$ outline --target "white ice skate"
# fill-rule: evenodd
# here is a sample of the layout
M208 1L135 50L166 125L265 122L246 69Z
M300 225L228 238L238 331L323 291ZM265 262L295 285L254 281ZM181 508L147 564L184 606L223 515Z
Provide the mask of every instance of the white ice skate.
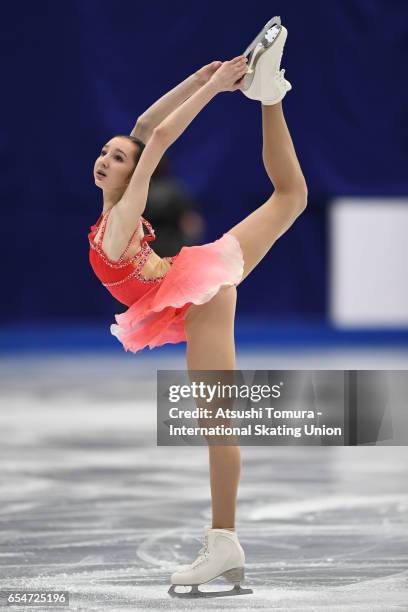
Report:
M288 91L292 89L291 84L284 77L285 70L280 70L280 65L287 36L287 31L285 27L281 25L279 17L275 17L267 23L265 27L249 46L244 54L248 59L248 70L242 80L242 93L251 99L260 101L265 105L271 105L281 101ZM265 30L269 24L270 27Z
M236 533L225 529L215 529L207 527L205 531L204 545L200 550L197 558L192 564L180 567L171 577L172 585L167 593L174 597L215 597L246 594L254 593L251 589L244 589L239 585L244 579L244 572L245 554L240 544ZM234 583L234 588L227 590L206 592L198 590L198 585L208 582L222 575L229 583ZM176 592L176 586L192 586L191 590L187 592Z

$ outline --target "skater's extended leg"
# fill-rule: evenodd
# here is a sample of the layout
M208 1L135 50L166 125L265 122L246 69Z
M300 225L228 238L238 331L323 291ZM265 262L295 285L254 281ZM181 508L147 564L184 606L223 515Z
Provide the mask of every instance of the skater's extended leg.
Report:
M213 377L212 370L223 370L222 379L231 378L235 369L234 322L236 302L236 287L229 287L221 289L211 301L199 306L191 306L185 317L185 325L187 341L187 365L190 372L190 379L203 380L203 376ZM233 529L235 525L235 512L237 492L240 475L240 449L238 445L208 445L209 454L211 494L212 500L212 527ZM220 419L199 419L199 426L230 425L227 421ZM201 408L211 409L211 404L198 399L196 404ZM217 401L216 406L230 407L230 400ZM195 378L194 371L209 370L208 374L201 373ZM222 380L226 384L231 384L231 380ZM215 379L207 382L214 383Z
M249 274L267 253L278 238L290 227L306 206L307 198L307 187L284 116L281 102L268 106L262 105L263 150L262 152L265 168L275 190L265 203L228 231L239 240L244 255L244 272L242 280Z

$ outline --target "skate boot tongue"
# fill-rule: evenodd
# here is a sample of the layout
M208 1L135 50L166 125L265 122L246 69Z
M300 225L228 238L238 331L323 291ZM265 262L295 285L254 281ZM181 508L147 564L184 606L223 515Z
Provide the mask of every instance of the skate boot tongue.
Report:
M192 568L195 567L200 564L204 560L205 560L209 552L208 549L208 540L210 528L206 528L204 538L204 543L202 547L198 552L198 556L197 558L191 565Z

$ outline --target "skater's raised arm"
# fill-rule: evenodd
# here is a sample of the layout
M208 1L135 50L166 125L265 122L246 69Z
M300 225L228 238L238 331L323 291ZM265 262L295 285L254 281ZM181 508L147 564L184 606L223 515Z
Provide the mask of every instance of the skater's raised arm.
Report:
M210 101L215 95L223 91L234 91L241 86L236 82L247 72L246 60L242 55L230 61L224 62L204 86L203 86L162 121L153 131L152 136L147 145L134 172L128 188L130 194L133 189L133 185L141 176L150 177L153 173L165 151L173 144L197 115Z
M145 145L151 136L153 131L163 120L186 100L208 82L212 76L221 65L221 61L215 61L204 66L188 77L160 98L143 113L138 119L130 135L140 139Z
M215 72L206 85L205 85L162 121L156 129L161 135L168 147L183 133L186 128L208 102L217 94L223 91L234 91L241 87L237 82L247 71L246 59L242 55L223 63L219 69Z
M203 86L162 121L154 130L137 164L126 190L117 206L117 210L121 214L124 223L134 224L144 212L150 179L164 153L178 138L197 115L210 101L215 95L223 91L234 91L242 87L238 82L246 72L247 68L246 60L242 55L230 61L224 62L204 86Z

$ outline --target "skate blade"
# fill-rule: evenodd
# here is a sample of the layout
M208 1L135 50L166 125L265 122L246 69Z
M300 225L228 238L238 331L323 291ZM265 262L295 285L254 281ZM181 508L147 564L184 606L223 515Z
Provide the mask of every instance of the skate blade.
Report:
M253 46L247 54L246 53L242 54L247 58L249 70L253 69L258 57L271 47L279 37L282 31L283 26L279 25L275 25L266 32L263 37L259 40L257 44ZM268 32L273 29L274 27L274 31L271 36L267 36Z
M279 16L275 16L267 22L263 28L248 46L242 55L247 56L255 47L262 39L267 31L275 25L281 25L281 20Z
M232 589L228 590L214 591L210 591L208 592L199 590L198 585L191 585L191 591L187 592L180 593L175 590L176 586L184 586L182 585L173 585L169 588L168 592L172 597L185 598L207 598L228 596L232 596L248 594L254 594L252 589L243 588L239 585L235 585Z
M265 37L261 40L262 48L258 49L254 49L254 52L248 56L248 72L243 76L241 81L242 85L241 89L245 91L251 86L254 77L257 64L259 60L280 38L283 31L282 26L278 25L277 28L279 28L275 36L270 40ZM255 52L257 54L254 56Z

